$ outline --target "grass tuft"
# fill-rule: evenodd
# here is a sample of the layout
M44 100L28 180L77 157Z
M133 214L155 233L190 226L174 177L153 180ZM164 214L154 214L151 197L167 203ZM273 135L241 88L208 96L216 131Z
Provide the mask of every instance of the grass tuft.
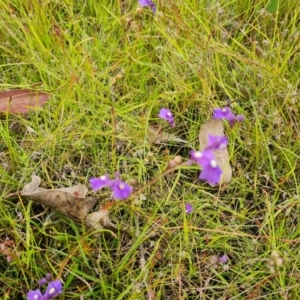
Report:
M300 292L299 281L299 187L299 83L300 56L299 29L300 9L297 1L251 1L247 0L215 1L157 1L157 12L154 16L150 8L139 8L138 1L40 1L0 0L0 88L6 89L34 87L51 93L51 99L40 109L27 115L2 115L0 125L0 241L13 240L14 259L9 263L4 255L0 255L0 299L24 299L29 290L38 288L38 280L48 273L64 281L64 292L60 299L159 299L297 299ZM116 202L110 209L110 218L124 233L113 234L107 230L97 236L80 224L61 214L22 198L12 201L5 198L7 194L21 190L33 174L40 176L43 188L55 188L88 183L89 178L120 171L122 179L137 188L161 173L176 154L187 158L190 148L198 149L198 132L201 124L209 118L214 108L225 106L229 98L235 113L245 115L245 121L231 129L226 126L233 177L226 191L212 188L198 179L199 167L184 168L161 178L143 191L134 203ZM186 140L186 144L173 142L154 144L149 133L150 126ZM162 106L171 109L175 116L176 128L171 128L156 116ZM112 199L109 192L102 190L96 194L102 206ZM211 263L211 257L228 254L229 264ZM283 265L277 265L271 254L275 250L283 260ZM191 203L194 209L190 215L185 213L185 203Z

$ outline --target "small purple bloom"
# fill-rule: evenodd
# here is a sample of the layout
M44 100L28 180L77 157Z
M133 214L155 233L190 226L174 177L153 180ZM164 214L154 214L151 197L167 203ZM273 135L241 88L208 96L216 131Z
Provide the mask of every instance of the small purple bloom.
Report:
M48 273L45 275L47 276L39 280L39 285L42 286L44 285L51 280L51 275L52 274Z
M113 197L116 199L125 199L131 194L132 190L133 190L131 186L130 186L126 183L122 181L117 179L118 180L114 180L111 188L112 188L113 193Z
M231 127L238 121L242 121L244 120L244 116L240 115L235 116L232 112L230 108L228 106L221 109L222 108L219 108L215 109L214 112L213 118L216 119L224 119L228 120L229 123Z
M173 127L175 126L173 113L168 109L164 108L161 108L161 109L158 116L163 119L169 122L170 126Z
M113 197L116 199L124 199L128 197L131 193L133 189L133 188L126 183L120 180L120 174L118 171L115 175L115 179L111 180L108 176L109 175L104 175L98 178L92 178L90 179L90 183L94 191L98 191L97 190L107 186L108 187L113 191Z
M54 297L60 294L62 294L62 290L63 286L61 281L60 280L56 280L49 283L46 291L44 295L44 300L52 299Z
M202 166L202 167L208 165L210 161L214 159L214 155L212 151L213 150L209 150L199 151L191 150L190 153L191 160Z
M139 0L139 4L141 7L148 6L152 9L153 15L156 11L156 5L150 0Z
M193 208L193 206L189 203L188 202L185 206L186 212L188 214L192 212Z
M218 136L208 135L208 141L207 145L205 149L208 150L220 150L225 148L228 144L228 138L225 136Z
M219 262L225 264L227 263L229 259L227 255L225 254L220 257L219 258Z
M221 174L222 174L222 171L218 166L216 161L212 150L197 151L191 150L190 152L191 160L195 162L201 166L202 170L200 174L200 179L208 181L209 184L213 186L219 183Z
M190 153L190 157L192 161L197 163L200 164L200 160L203 156L203 153L200 151L191 150Z
M228 107L214 109L214 116L213 114L214 119L227 119L227 120L233 117L234 116L230 108L227 106Z
M36 290L32 290L27 293L27 300L43 300L44 298L40 290L38 289Z
M222 171L218 165L217 164L216 160L212 159L208 164L204 165L202 165L202 170L199 178L206 181L212 186L216 185L220 182L221 174L222 176Z
M111 186L112 182L107 175L102 175L101 177L97 178L92 178L90 179L90 183L94 191L96 191L102 188L107 186Z
M45 285L48 281L47 282L46 278L43 278L39 280L39 285L41 286Z
M234 118L233 118L229 120L228 120L231 127L233 127L236 122L240 122L245 120L243 119L245 119L243 115L236 115L238 116L234 116Z

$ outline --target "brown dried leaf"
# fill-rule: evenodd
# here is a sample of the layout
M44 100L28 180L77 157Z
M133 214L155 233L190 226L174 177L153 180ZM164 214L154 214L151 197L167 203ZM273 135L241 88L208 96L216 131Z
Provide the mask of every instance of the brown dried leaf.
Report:
M96 203L96 199L90 198L85 197L88 191L88 190L85 186L81 184L67 188L51 189L52 190L44 189L39 187L40 181L40 177L33 175L30 183L26 184L21 192L21 196L27 199L29 199L38 203L62 212L76 219L80 220L84 220L90 211Z
M204 123L201 127L199 133L200 150L202 151L206 146L208 141L208 135L210 134L211 135L222 136L224 135L224 131L223 120L218 120L210 119ZM222 177L220 183L220 185L227 185L231 181L232 175L232 170L231 166L229 162L229 155L227 147L226 148L219 150L214 151L215 157L217 162L219 166L222 170L223 172Z
M37 107L41 107L48 99L51 95L45 92L37 91L30 89L16 89L18 90L0 91L0 112L6 112L14 114L23 114L27 113Z
M25 185L21 193L13 193L5 197L8 198L14 198L19 195L25 198L62 212L69 216L70 216L77 220L84 221L86 225L94 230L104 229L102 228L108 229L114 232L118 232L118 228L113 224L109 218L107 208L88 214L92 209L96 202L96 199L86 197L88 190L86 186L80 184L71 187L55 189L46 189L39 187L41 181L38 176L33 175L31 182ZM122 232L126 232L125 230L121 230ZM0 252L1 254L1 247Z
M103 229L104 228L109 229L115 232L118 230L116 226L113 224L109 218L107 209L100 209L99 211L88 214L85 220L85 224L95 230Z

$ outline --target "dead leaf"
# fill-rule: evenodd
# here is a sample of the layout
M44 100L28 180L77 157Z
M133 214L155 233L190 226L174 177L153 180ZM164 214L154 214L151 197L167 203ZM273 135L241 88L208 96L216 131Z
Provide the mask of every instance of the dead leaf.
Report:
M208 135L223 136L224 136L224 130L223 121L221 120L210 119L204 123L201 127L199 133L200 150L202 151L206 147L208 140ZM229 162L229 155L227 147L226 148L219 150L214 151L215 156L217 163L222 170L223 172L222 177L220 183L220 185L227 185L231 181L232 175L232 170L231 166Z
M66 188L52 189L44 189L39 187L41 179L37 176L33 175L30 183L26 184L21 192L21 196L25 198L54 209L62 212L78 220L84 220L90 211L94 206L96 202L96 199L88 197L88 198L85 197L88 191L87 187L81 184L74 186Z
M37 91L30 89L18 89L16 90L0 91L0 112L6 112L14 114L23 114L27 113L37 107L41 107L49 98L50 94L41 91Z
M110 221L108 214L108 208L113 204L111 202L97 212L89 213L94 206L97 200L90 197L86 197L88 190L86 186L80 184L71 187L54 189L46 189L39 187L41 180L38 176L33 175L30 183L26 184L20 193L13 193L5 197L8 198L15 198L16 196L20 196L26 199L31 200L47 207L49 207L62 212L78 221L83 221L89 227L94 230L97 230L105 228L114 232L118 232L118 228ZM128 234L124 229L120 231Z
M113 231L117 231L118 230L116 226L113 224L109 218L108 214L108 210L104 209L100 209L99 211L91 213L87 216L85 220L85 224L89 227L90 227L96 230L102 229L104 228L109 229Z

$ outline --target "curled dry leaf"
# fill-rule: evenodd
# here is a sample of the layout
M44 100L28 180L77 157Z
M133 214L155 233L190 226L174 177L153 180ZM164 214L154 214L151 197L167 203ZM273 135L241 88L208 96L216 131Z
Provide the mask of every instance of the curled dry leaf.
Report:
M50 94L41 91L37 91L30 89L18 89L16 90L0 91L0 112L6 112L14 114L23 114L27 113L37 107L41 107L49 98Z
M89 227L94 230L97 230L105 228L116 232L118 231L117 227L110 221L107 208L103 209L97 212L89 213L94 206L97 200L90 197L86 197L88 190L86 186L80 184L71 187L54 189L46 189L39 187L41 180L38 176L33 175L31 182L25 185L20 194L24 198L38 203L45 206L62 212L78 221L83 221ZM13 193L5 197L8 198L12 198L18 195L18 193Z
M103 229L103 228L111 230L114 232L118 231L117 227L113 224L109 218L107 209L100 209L99 211L88 214L85 220L85 224L89 227L90 227L96 230Z
M222 120L209 119L209 120L204 123L201 127L199 133L200 150L202 151L206 146L208 141L208 135L223 136L224 134L224 128ZM223 172L222 177L220 183L222 185L227 185L231 181L232 175L232 170L231 166L229 162L229 155L227 147L226 148L219 150L214 151L215 156L217 163L222 170Z
M96 199L88 197L85 197L88 191L87 187L81 184L73 186L68 188L50 189L44 189L39 187L41 179L37 176L33 175L30 183L26 184L21 192L21 196L27 199L34 201L38 203L62 212L78 220L85 220L85 219L89 212L94 206L96 202Z

